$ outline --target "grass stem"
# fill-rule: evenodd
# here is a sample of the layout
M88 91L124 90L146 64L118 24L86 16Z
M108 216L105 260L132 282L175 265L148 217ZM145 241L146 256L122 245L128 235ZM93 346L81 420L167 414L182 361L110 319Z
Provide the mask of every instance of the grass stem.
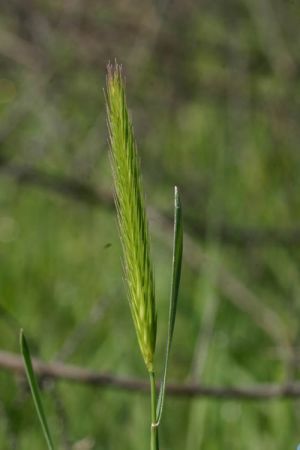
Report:
M156 396L156 392L155 373L153 372L149 372L150 379L151 393L151 445L150 449L153 450L159 450L159 443L158 428L158 424L156 424L156 402L157 404Z

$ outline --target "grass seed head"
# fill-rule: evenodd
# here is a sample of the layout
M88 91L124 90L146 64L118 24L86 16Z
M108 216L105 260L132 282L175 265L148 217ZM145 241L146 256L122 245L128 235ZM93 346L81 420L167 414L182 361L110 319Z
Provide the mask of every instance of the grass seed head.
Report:
M118 218L119 230L123 251L124 270L128 288L129 303L140 348L148 371L152 372L156 340L157 317L155 303L154 280L150 254L150 242L144 204L144 196L142 190L140 175L140 167L132 124L128 111L126 100L124 79L121 66L116 63L108 66L106 96L111 162L115 187L115 200Z

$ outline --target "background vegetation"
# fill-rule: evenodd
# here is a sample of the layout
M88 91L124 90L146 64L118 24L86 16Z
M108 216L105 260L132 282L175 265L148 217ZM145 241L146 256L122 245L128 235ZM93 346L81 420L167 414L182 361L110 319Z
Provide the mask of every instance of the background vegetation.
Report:
M14 0L1 3L0 30L0 306L0 348L18 353L18 331L23 326L30 341L33 354L47 361L58 360L117 375L147 377L136 343L122 278L121 254L112 199L112 179L109 165L103 89L107 61L116 58L126 67L128 96L138 141L150 219L159 314L158 357L163 353L166 333L172 235L168 219L173 210L173 184L180 185L184 215L185 243L181 291L169 375L173 381L228 386L292 382L299 376L300 314L299 248L300 244L300 131L299 127L300 109L300 5L299 1L261 0L198 1L140 0L83 1ZM297 400L255 401L169 398L166 403L161 440L163 449L293 450L299 439L300 408ZM143 395L60 382L46 382L43 394L56 440L65 450L131 450L148 448L148 401ZM0 370L0 446L2 450L45 448L25 379Z

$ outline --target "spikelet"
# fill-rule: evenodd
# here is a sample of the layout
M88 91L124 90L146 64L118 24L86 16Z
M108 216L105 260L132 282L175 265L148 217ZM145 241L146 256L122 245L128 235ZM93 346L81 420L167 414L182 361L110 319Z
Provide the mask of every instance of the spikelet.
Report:
M150 255L150 250L148 228L145 212L143 195L140 176L140 167L132 123L129 116L126 100L124 81L121 67L116 62L114 66L109 65L107 69L107 86L106 93L111 162L115 187L115 200L120 234L123 250L124 270L128 288L128 295L130 307L140 348L147 368L149 372L153 372L153 362L156 340L157 317L155 303L154 281Z

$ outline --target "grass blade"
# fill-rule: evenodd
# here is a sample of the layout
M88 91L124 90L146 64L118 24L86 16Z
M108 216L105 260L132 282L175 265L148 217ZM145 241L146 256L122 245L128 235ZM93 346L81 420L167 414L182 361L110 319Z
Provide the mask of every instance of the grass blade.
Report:
M43 407L41 400L40 392L36 378L33 370L29 348L22 329L21 329L20 334L20 346L25 368L28 381L31 391L34 403L44 436L46 440L49 450L54 450L53 442L51 437Z
M178 294L179 290L181 271L183 244L183 232L182 221L181 206L179 194L177 187L175 187L174 204L174 234L173 251L172 272L171 293L170 297L169 316L167 343L166 349L164 371L157 405L156 422L159 423L161 419L165 395L166 379L169 357L172 341L177 309Z

